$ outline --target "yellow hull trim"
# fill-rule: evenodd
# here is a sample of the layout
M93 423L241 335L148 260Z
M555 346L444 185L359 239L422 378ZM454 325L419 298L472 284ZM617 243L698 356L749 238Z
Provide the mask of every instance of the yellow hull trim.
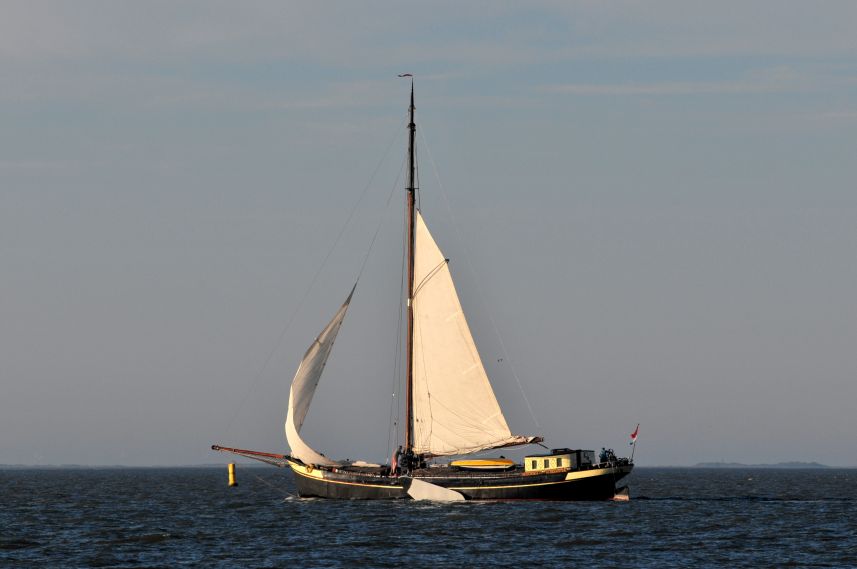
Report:
M295 463L289 462L291 469L296 473L308 478L323 479L323 471L315 468L310 465L302 466Z
M591 477L599 476L604 474L613 473L617 473L621 472L621 468L605 468L599 469L585 471L571 472L566 476L566 480L572 480Z
M311 478L324 481L329 483L336 484L367 487L391 489L396 489L398 486L388 485L380 485L341 481L324 478L322 470L316 469L310 466L306 467L301 466L294 463L289 463L294 473L307 478Z

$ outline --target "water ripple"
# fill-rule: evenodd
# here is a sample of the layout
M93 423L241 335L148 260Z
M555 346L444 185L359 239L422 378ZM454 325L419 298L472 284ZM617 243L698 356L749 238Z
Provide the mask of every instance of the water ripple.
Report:
M857 523L851 511L857 498L857 470L796 471L715 471L684 469L638 469L629 480L633 495L630 503L491 502L444 504L402 502L347 502L296 499L290 475L282 471L243 469L239 488L227 488L223 469L0 470L3 491L0 501L0 567L130 567L197 566L216 567L282 567L297 564L307 567L456 567L472 565L563 567L584 563L601 567L795 566L854 566L857 547Z

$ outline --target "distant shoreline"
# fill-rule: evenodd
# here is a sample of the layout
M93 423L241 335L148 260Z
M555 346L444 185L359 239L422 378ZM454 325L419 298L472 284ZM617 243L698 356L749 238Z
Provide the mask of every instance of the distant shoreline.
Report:
M815 462L808 462L791 461L768 464L747 464L732 462L706 462L694 464L691 468L724 468L726 469L735 468L776 469L827 469L833 467Z
M121 469L190 469L225 468L227 462L222 463L216 463L181 465L79 465L75 464L49 465L42 464L34 465L12 464L0 464L0 470L98 470ZM243 468L247 467L258 468L270 468L270 465L259 463L242 463L239 465Z
M826 465L815 462L803 462L792 461L768 464L748 464L733 462L704 462L691 465L662 465L636 466L645 469L651 468L690 469L838 469L857 469L857 465L845 466L834 466ZM99 470L122 469L198 469L225 468L226 462L191 465L78 465L74 464L62 465L51 465L39 464L35 465L15 464L0 464L0 471L7 470ZM240 468L271 468L268 464L240 462Z

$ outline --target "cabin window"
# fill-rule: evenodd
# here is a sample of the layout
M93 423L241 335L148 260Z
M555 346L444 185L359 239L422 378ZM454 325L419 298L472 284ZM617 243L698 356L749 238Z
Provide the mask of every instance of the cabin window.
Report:
M544 468L549 468L549 459L545 459L544 462Z
M537 469L537 462L536 460L532 460L531 467L533 469Z
M562 467L562 458L557 458L557 467Z

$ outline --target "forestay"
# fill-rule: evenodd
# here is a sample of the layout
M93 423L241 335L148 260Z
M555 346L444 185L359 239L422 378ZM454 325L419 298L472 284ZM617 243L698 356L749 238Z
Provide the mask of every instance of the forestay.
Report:
M495 396L475 345L453 283L448 263L432 237L421 214L416 212L413 307L414 321L413 362L413 414L414 452L434 456L464 454L486 449L534 442L538 438L512 435Z

